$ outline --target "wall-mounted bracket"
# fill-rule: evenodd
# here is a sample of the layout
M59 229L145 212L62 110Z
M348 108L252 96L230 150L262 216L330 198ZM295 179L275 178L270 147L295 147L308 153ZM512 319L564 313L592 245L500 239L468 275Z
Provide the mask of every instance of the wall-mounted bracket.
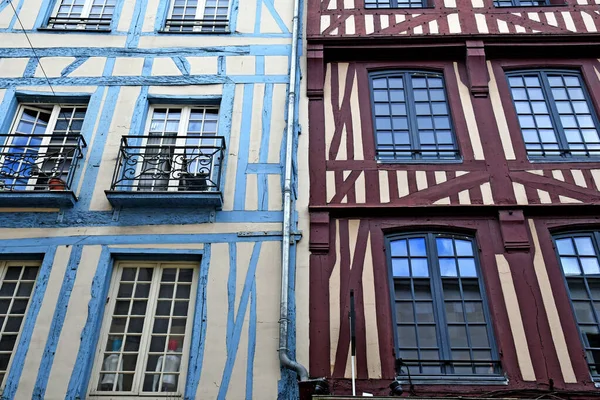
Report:
M528 251L530 248L530 242L526 223L523 212L522 210L501 210L499 213L500 228L504 247L506 251Z
M314 212L310 214L310 237L309 248L312 253L325 253L329 251L330 243L330 231L329 227L330 223L329 213L325 212Z
M324 95L325 64L324 63L324 50L323 45L317 44L309 44L307 47L307 62L308 66L307 85L307 95L310 100L322 100Z
M466 62L469 84L469 88L473 97L488 97L489 93L489 88L488 84L489 78L487 70L486 61L485 50L483 41L466 41L467 50L466 48Z

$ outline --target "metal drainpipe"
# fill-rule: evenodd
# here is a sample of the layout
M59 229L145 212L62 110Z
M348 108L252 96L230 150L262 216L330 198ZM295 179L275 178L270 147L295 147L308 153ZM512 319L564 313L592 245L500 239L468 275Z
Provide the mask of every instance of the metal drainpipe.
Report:
M298 59L298 55L300 0L294 0L293 28L292 33L292 46L290 64L289 92L287 106L287 114L288 118L286 132L285 171L283 193L283 226L281 280L281 289L279 331L279 354L280 364L284 367L296 371L301 382L309 379L307 368L290 358L288 346L288 327L289 323L288 314L289 275L290 259L291 233L292 209L292 169L294 134L295 130L296 82Z

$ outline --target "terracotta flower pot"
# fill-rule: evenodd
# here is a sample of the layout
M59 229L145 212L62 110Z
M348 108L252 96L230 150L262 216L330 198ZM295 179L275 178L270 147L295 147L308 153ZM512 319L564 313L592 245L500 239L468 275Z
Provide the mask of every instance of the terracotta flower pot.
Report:
M53 191L62 191L66 190L66 185L64 181L62 179L58 178L52 178L48 180L49 188L49 189Z

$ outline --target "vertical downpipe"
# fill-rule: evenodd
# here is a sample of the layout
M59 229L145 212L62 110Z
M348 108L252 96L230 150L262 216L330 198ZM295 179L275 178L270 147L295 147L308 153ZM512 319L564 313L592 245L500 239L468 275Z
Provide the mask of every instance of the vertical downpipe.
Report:
M281 366L295 371L300 381L305 381L309 379L307 368L290 358L288 344L288 329L289 323L288 308L290 258L292 211L292 169L295 126L296 87L298 59L300 0L294 0L293 26L292 33L292 47L290 59L289 82L289 90L287 102L287 117L285 163L284 169L285 173L283 191L283 226L281 280L280 317L279 322L280 326L279 333L279 357Z

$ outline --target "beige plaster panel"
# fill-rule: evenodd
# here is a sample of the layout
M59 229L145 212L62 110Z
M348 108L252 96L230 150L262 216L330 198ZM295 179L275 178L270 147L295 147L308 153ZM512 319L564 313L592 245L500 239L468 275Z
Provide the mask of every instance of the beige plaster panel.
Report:
M480 135L473 106L471 100L471 95L467 87L460 78L458 67L458 63L454 63L454 69L459 89L460 98L470 140L474 155L474 160L484 160L484 155Z
M218 72L218 57L187 57L187 61L189 62L190 66L190 75L216 75Z
M144 58L128 57L117 57L115 61L113 72L113 76L141 76L144 62Z
M58 343L47 386L45 399L58 400L64 399L79 349L81 341L81 333L88 318L88 305L91 298L91 289L93 278L97 270L102 250L101 246L85 246L82 251L81 258L65 317L64 324Z
M220 96L222 95L223 87L221 84L217 84L213 85L198 85L176 86L149 86L149 94L158 96L165 95L193 95Z
M14 16L14 12L12 8L10 6L6 6L0 13L0 28L8 28L8 27Z
M261 140L263 132L262 119L262 112L264 104L265 90L265 83L258 83L254 85L253 99L252 104L253 112L251 116L251 126L249 132L242 132L242 134L250 136L249 141L248 163L259 163ZM282 110L275 109L274 115L283 114L283 105L277 104L273 106L276 108L280 107Z
M40 59L34 76L42 79L45 75L49 77L61 77L61 71L77 59L74 57L44 57Z
M154 59L152 69L152 76L181 76L182 74L175 64L171 58L167 57L159 57Z
M34 28L35 22L42 6L42 0L27 0L25 4L21 9L19 13L20 24L18 20L15 24L15 28L21 29L20 23L22 24L22 28L29 30ZM12 10L12 8L9 6L5 8ZM13 0L13 4L17 4L14 0Z
M97 88L96 86L63 86L53 85L51 89L47 84L42 86L18 86L16 89L17 93L21 91L34 92L38 92L42 95L46 95L51 96L53 89L55 93L85 93L90 94L94 93Z
M124 1L120 17L118 23L117 27L117 31L122 32L129 32L132 27L133 23L133 18L136 1Z
M280 34L283 33L281 28L279 26L271 13L262 1L261 3L262 5L260 25L260 33L276 33ZM292 5L289 6L292 7ZM288 30L289 32L289 27Z
M92 57L83 64L67 76L72 77L98 77L102 76L106 60L106 57Z
M90 34L85 34L71 33L68 35L61 35L61 40L57 40L56 35L51 35L44 33L30 33L28 36L33 46L37 48L74 47L90 47L94 48L107 47L124 47L126 38L125 36L115 35L109 35L95 36L96 40L90 40ZM1 32L0 35L0 42L4 48L29 48L30 46L25 35L18 33Z
M505 157L508 160L512 160L516 159L508 125L501 100L493 69L491 64L488 60L487 65L490 78L489 84L490 90L490 99L492 103L494 114L500 135Z
M340 328L340 298L339 294L341 289L341 273L340 260L341 252L339 234L340 227L339 224L339 220L336 220L336 234L335 247L336 261L334 266L330 275L329 284L330 301L329 304L330 326L330 364L331 372L333 375L334 366L334 362L336 358Z
M145 11L144 17L142 31L146 33L155 31L155 27L154 27L157 15L157 11L160 1L158 0L146 0L147 2L146 13Z
M271 119L271 135L269 139L269 145L267 162L272 163L280 163L280 154L283 137L283 134L286 128L286 122L284 118L283 105L287 103L286 95L287 89L287 84L275 84L273 87L273 98L272 103L273 107ZM304 132L308 132L308 126L306 123L303 130ZM301 100L300 105L304 104ZM309 186L300 186L304 188ZM281 106L281 110L277 108Z
M6 239L41 238L73 236L121 235L124 236L132 235L133 239L142 232L146 234L199 234L226 233L246 231L281 231L281 223L219 223L217 224L200 224L178 225L154 225L102 227L51 228L30 228L24 229L4 228L0 228L0 239ZM127 243L127 239L123 237L123 243Z
M23 370L24 372L21 376L15 397L17 399L21 399L32 398L34 388L37 375L26 371L38 371L41 362L57 302L72 248L65 246L58 246L56 252L47 286L42 303L30 340L29 347L25 361Z
M262 4L262 2L258 2L253 0L240 0L239 5L237 24L236 32L243 33L254 33L255 18L256 12L256 8L257 4Z
M240 38L235 36L227 35L189 35L185 36L171 35L164 35L160 36L144 36L140 38L139 49L170 47L191 47L195 48L200 47L231 46L240 44ZM244 39L244 45L282 44L289 45L290 38L273 38L249 37ZM241 18L240 22L253 20L252 16L251 18ZM239 23L236 31L242 32ZM254 26L252 21L250 32L253 32ZM240 15L244 15L241 9L240 10Z
M268 188L268 211L278 211L282 210L282 197L281 176L279 175L272 174L267 176ZM306 188L306 186L301 186L302 188ZM305 191L301 190L299 191Z
M264 65L265 63L265 74L270 75L287 75L289 72L289 56L265 56Z
M259 197L258 189L258 185L257 174L246 174L246 190L245 205L244 210L249 211L254 211L258 209L258 195Z
M107 139L98 173L90 206L90 211L111 210L112 208L107 199L104 191L110 187L113 173L117 159L118 151L122 135L127 135L129 132L132 115L140 91L140 87L121 87L117 101L116 108L119 112L114 113L110 126Z
M152 244L138 244L116 245L111 245L107 247L112 248L116 248L139 249L145 249L150 248L154 249L158 248L165 249L193 249L200 250L204 248L204 243L195 243L173 244L169 244L156 243Z
M0 61L0 71L2 77L7 78L11 78L22 77L29 60L29 58L2 58Z
M362 287L364 299L365 330L366 334L367 357L368 379L381 379L382 375L377 326L377 313L375 293L375 284L373 266L371 234L367 239L367 245L363 270L362 283Z
M293 3L288 0L274 0L275 9L284 23L287 27L290 32L292 31L293 9ZM306 9L304 12L306 16Z
M226 60L226 73L229 75L255 75L255 56L229 56Z
M228 156L227 163L227 169L225 172L225 193L235 193L237 165L239 146L241 120L244 85L236 85L235 89L233 109L232 112L232 123L231 127L230 138L227 149ZM233 209L233 196L224 196L223 210L229 211Z

